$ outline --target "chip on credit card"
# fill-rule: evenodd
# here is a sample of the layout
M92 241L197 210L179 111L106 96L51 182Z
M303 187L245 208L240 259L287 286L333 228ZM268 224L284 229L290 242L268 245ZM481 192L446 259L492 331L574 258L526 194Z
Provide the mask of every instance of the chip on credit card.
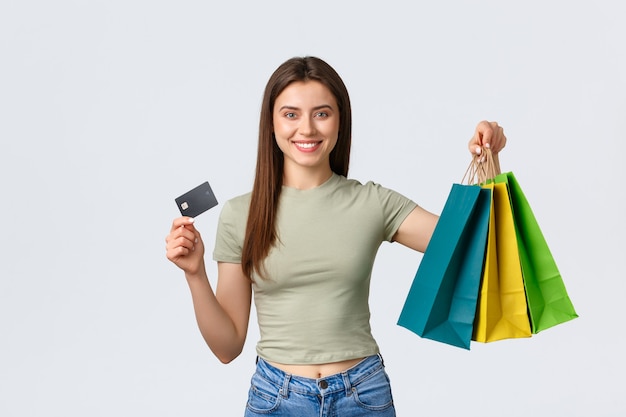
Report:
M195 217L216 206L218 202L208 182L207 181L187 192L175 199L175 201L182 215L190 217Z

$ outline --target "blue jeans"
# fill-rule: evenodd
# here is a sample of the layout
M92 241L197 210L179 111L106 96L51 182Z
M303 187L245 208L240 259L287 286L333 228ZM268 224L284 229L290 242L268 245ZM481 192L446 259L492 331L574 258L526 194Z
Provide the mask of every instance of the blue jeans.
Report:
M389 380L384 368L384 364L380 355L374 355L366 358L353 367L341 373L318 379L313 379L292 375L274 367L262 359L258 359L256 371L252 378L246 408L245 417L273 416L308 417L331 417L344 416L357 417L361 416L396 417Z

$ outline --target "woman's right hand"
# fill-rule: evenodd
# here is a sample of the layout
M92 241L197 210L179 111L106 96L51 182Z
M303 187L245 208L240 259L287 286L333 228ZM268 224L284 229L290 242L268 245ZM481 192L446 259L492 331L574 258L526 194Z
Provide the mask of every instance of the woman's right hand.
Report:
M195 219L188 217L179 217L174 220L169 234L166 238L166 254L167 258L188 274L196 274L201 271L204 265L204 245L200 234L193 224Z

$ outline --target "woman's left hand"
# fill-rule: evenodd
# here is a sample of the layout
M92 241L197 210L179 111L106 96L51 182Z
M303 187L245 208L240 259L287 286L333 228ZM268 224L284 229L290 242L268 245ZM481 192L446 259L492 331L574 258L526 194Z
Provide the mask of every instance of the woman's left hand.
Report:
M474 134L469 143L468 148L473 155L480 155L482 147L489 147L494 155L495 155L505 147L507 139L503 132L503 128L496 122L481 121L477 126Z

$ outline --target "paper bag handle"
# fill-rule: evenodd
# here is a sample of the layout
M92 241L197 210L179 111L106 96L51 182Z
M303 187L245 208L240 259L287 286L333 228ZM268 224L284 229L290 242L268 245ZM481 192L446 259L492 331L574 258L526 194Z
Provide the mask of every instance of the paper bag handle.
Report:
M470 185L482 184L494 179L498 174L497 169L491 149L483 146L480 154L475 154L472 159L462 179L461 183L466 183Z

